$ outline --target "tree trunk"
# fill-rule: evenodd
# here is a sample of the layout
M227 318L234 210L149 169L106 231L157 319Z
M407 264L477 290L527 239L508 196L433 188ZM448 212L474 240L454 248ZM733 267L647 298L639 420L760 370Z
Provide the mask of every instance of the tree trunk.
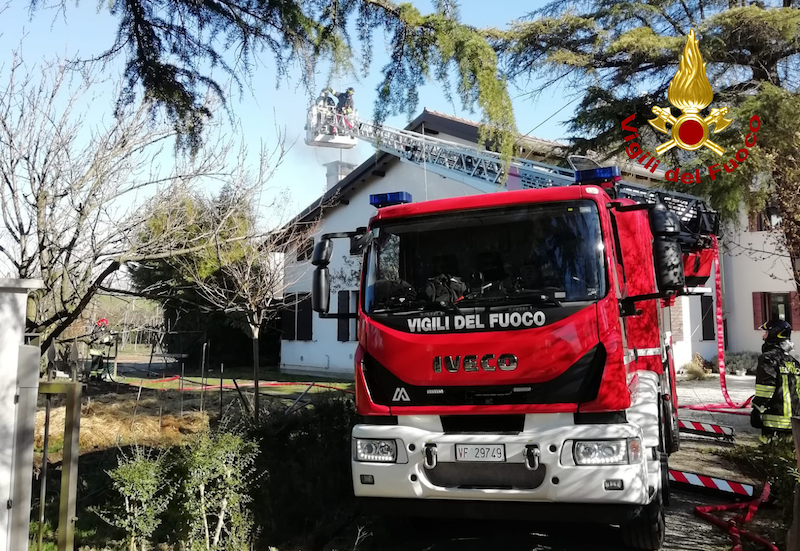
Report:
M787 535L787 550L800 549L800 483L795 485L795 490L793 512L793 520L788 534Z
M259 375L259 326L251 325L253 353L253 372L255 393L254 398L254 422L258 425L259 417L260 403L259 398L260 394L259 383L260 382Z
M218 520L212 545L216 547L218 545L224 523L224 519L226 511L227 503L227 497L224 497L220 506L220 510Z
M208 551L210 548L210 536L209 531L208 520L206 512L205 501L204 484L200 484L199 490L200 496L201 513L202 517L204 533L205 541L205 547Z
M800 549L800 483L796 483L795 488L793 511L793 518L787 538L787 550L793 550ZM798 469L800 469L800 417L793 415L792 420L793 437L795 448Z

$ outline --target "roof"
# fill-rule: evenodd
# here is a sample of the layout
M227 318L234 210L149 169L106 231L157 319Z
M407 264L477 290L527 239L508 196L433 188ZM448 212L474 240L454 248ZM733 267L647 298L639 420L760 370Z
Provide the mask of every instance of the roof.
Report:
M373 155L305 209L294 219L293 223L310 223L318 218L324 208L331 208L340 204L347 204L348 198L354 190L364 184L371 175L383 175L386 164L397 158L390 154L381 152ZM424 124L425 135L435 135L442 133L478 144L479 123L428 109L424 109L422 113L406 126L406 130L421 132ZM558 155L560 148L566 148L567 144L524 136L520 140L524 155L526 150L545 156Z
M533 151L544 154L551 154L560 149L567 149L569 145L561 142L543 139L525 135L518 137L518 144ZM467 126L471 129L468 133L467 139L477 142L479 124L474 121L435 111L425 109L424 112L429 114L434 117L445 119L455 124Z

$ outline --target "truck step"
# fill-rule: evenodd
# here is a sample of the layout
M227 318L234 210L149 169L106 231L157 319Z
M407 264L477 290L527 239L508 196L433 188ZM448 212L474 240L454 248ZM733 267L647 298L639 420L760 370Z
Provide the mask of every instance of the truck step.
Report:
M685 433L694 434L732 441L734 440L735 429L733 427L695 421L678 419L679 430Z
M728 497L745 498L753 498L755 494L755 487L750 484L717 478L695 473L670 469L669 474L670 484L673 488L688 491L719 495L723 495Z

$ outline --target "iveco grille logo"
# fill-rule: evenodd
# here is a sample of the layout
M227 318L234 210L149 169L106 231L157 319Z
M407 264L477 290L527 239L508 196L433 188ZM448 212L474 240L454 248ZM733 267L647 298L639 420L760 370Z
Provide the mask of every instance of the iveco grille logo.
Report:
M396 387L392 400L396 402L399 401L410 401L410 398L405 388L403 387Z
M506 371L512 371L516 369L518 364L517 357L513 354L501 354L497 357L493 354L486 354L480 357L476 355L454 356L435 356L433 360L433 372L440 373L444 370L451 373L455 373L462 369L465 372L476 372L480 369L489 372L493 372L497 370Z

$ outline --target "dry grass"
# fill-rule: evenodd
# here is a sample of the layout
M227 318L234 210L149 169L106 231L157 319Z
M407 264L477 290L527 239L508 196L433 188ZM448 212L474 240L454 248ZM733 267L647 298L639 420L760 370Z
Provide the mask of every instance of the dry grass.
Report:
M185 412L182 417L179 412L180 400L170 396L142 396L137 407L136 394L130 393L122 395L110 394L83 399L79 444L81 453L102 450L136 443L151 446L168 446L182 443L188 436L209 427L209 411L199 413L199 398L189 398L184 401ZM49 460L60 461L66 410L62 400L54 399L50 417ZM43 447L45 410L40 407L36 417L35 448L40 452ZM37 453L37 461L41 461L41 456Z
M698 354L695 354L691 362L684 365L682 369L685 373L688 380L704 380L707 376L711 374L711 364Z
M121 384L90 386L83 395L79 444L81 454L135 444L148 446L167 447L184 443L190 435L206 429L219 415L219 391L215 389L206 390L201 396L201 391L184 391L170 390L167 383L155 383L140 379L127 379L119 377ZM65 420L65 397L52 396L48 458L50 462L61 461ZM285 408L302 392L308 390L307 384L299 384L261 388L262 401L279 401ZM45 399L40 397L36 416L35 449L35 463L38 468L41 464L44 435ZM223 407L226 417L234 418L243 413L238 392L226 389L222 394ZM240 380L243 394L252 407L252 381ZM328 388L312 387L311 394L328 392ZM346 388L353 383L325 383L338 388ZM141 395L137 402L140 384L142 384ZM218 378L212 384L220 383ZM200 413L202 403L204 412Z

